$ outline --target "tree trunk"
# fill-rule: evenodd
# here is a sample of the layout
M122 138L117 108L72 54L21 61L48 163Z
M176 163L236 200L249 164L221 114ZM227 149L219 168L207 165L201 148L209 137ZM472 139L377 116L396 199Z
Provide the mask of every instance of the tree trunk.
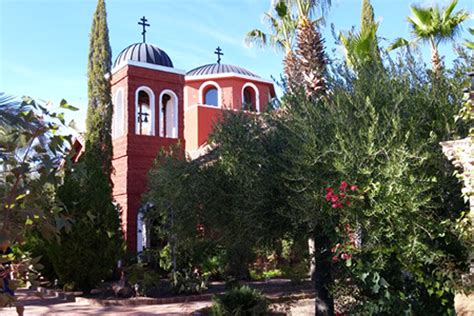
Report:
M309 239L308 237L308 248L310 259L309 274L311 277L313 282L315 280L313 279L315 272L316 268L315 255L315 245L314 238L310 237Z
M293 93L297 91L300 87L302 81L301 77L301 73L299 67L299 61L296 55L292 51L288 51L283 60L284 71L284 75L286 82L286 88L288 92Z
M316 268L312 277L314 281L315 291L315 316L334 316L334 300L328 289L333 282L331 272L331 262L330 241L328 237L322 233L320 229L317 229L314 236L315 248L315 258Z
M432 49L432 70L433 72L436 77L440 76L442 71L443 66L442 61L437 48L435 47L433 48Z

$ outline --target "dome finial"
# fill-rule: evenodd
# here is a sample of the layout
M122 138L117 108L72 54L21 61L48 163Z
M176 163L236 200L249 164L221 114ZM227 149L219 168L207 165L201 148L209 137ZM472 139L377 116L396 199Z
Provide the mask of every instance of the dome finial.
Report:
M223 55L222 51L220 47L219 45L214 53L215 54L219 57L218 58L217 63L220 64L222 54L223 56L224 54Z
M146 23L148 21L145 17L144 15L140 20L142 22L138 22L139 25L142 25L143 29L142 33L143 39L143 43L147 42L146 41L145 37L146 29L147 25L149 28L150 24Z

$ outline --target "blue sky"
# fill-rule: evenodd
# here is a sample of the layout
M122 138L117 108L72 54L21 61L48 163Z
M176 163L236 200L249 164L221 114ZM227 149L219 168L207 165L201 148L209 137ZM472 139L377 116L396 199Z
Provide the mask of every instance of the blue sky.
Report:
M96 4L96 0L0 0L0 92L21 96L26 95L58 103L62 97L82 110L67 116L74 117L79 127L83 127L87 103L87 58L91 20ZM157 45L168 53L177 69L189 70L200 65L215 62L214 49L219 45L223 50L222 62L243 66L265 78L278 77L282 71L281 56L270 49L262 50L244 46L243 39L247 31L257 27L263 29L262 14L269 9L270 0L106 0L111 44L114 58L129 44L141 41L141 27L136 23L144 14L151 25L147 33L147 41ZM409 29L405 18L410 14L409 3L428 4L432 3L447 4L446 0L431 1L387 0L372 0L376 17L381 22L379 35L390 41L399 36L409 37ZM361 0L333 0L333 5L327 16L328 24L334 23L336 31L347 30L359 24L360 6ZM458 6L474 13L474 0L460 0ZM329 27L325 27L324 34L328 48L334 48L334 41ZM441 46L441 52L449 63L454 56L450 46ZM429 49L426 45L423 49L428 59ZM471 19L465 26L474 26ZM465 30L460 38L469 36Z

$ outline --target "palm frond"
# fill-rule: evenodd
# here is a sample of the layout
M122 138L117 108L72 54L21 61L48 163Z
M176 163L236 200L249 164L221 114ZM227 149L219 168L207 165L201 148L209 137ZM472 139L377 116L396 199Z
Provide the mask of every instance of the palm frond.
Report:
M250 46L252 45L256 45L256 46L261 48L265 47L268 43L267 38L267 34L266 34L262 31L258 29L253 29L246 34L245 41L246 45Z
M418 28L422 30L426 30L430 24L432 19L432 8L425 8L414 5L413 4L410 8L412 15L409 19L409 20L413 27L414 27Z
M458 2L458 0L452 0L451 2L445 9L442 16L442 19L444 22L449 20L450 17L452 13Z
M401 38L398 38L392 43L387 47L387 51L389 52L396 49L403 47L406 47L411 45L411 42L405 39L400 37Z

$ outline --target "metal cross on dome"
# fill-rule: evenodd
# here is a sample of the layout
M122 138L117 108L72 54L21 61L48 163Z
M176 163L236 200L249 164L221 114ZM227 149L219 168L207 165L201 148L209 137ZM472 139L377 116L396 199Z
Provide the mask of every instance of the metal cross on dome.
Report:
M217 63L220 64L222 54L223 56L224 54L222 53L222 49L218 46L215 52L213 53L216 54L218 57Z
M143 39L143 43L147 42L146 41L145 37L146 29L147 25L149 28L150 24L146 23L148 21L145 17L144 15L140 20L142 22L138 22L139 25L142 25L143 29L142 33Z

